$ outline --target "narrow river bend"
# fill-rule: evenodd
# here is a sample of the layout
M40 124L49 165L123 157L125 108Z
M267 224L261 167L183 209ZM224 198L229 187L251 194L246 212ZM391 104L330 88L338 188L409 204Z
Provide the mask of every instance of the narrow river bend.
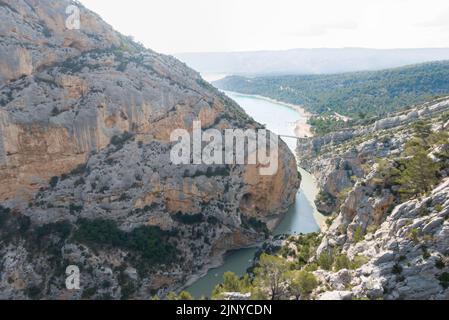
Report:
M262 124L265 124L268 129L279 135L294 136L294 123L301 118L299 113L285 104L268 100L261 97L246 95L230 92L224 92L231 98L239 104L253 119ZM314 178L304 170L300 169L303 178L300 191L297 193L296 201L289 210L285 217L275 231L275 235L282 234L289 234L310 233L319 231L319 226L317 220L320 215L317 211L314 202L316 196L318 191ZM224 272L231 271L242 277L250 265L258 248L254 248L242 249L231 252L227 254L224 260L224 264L220 267L209 270L205 276L201 278L186 289L196 298L203 296L210 296L214 287L222 281ZM283 138L294 154L296 146L296 139L288 138Z

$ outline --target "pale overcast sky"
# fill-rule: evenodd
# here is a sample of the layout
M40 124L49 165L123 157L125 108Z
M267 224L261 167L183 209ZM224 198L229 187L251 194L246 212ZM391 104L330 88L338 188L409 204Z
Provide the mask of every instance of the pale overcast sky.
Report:
M157 51L165 53L265 50L276 50L298 48L337 47L402 48L449 47L449 0L443 0L271 0L92 0L80 0L86 7L98 13L116 29L126 35L131 35L146 46Z

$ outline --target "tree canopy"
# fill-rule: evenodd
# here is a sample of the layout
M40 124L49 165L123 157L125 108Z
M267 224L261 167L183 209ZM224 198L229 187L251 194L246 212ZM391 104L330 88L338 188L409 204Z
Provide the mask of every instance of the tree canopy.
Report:
M332 114L336 113L358 119L374 116L381 116L404 108L411 105L425 102L436 96L449 94L449 61L441 61L379 71L349 73L325 75L301 75L271 76L252 78L233 76L214 82L217 87L224 90L234 91L247 94L254 94L266 96L278 100L303 106L310 111L317 114Z

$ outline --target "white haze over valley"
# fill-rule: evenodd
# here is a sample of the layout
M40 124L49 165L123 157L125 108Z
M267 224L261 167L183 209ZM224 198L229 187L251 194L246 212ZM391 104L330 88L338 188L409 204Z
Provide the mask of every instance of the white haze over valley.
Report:
M219 79L226 75L247 75L245 76L296 74L328 74L358 71L377 70L433 61L449 59L449 49L372 49L352 48L330 49L297 49L281 51L236 52L232 53L195 53L177 54L176 57L207 76L207 80L211 81Z
M430 61L449 60L449 40L449 2L445 0L382 0L378 1L364 0L321 0L309 1L287 0L155 0L147 1L135 0L121 1L99 0L81 0L83 4L100 14L106 21L125 35L129 35L146 46L159 52L172 54L212 80L228 74L250 75L273 74L320 74L383 69ZM427 48L423 50L400 50L405 48ZM361 48L392 49L396 50L367 50Z
M192 0L130 0L124 1L112 0L81 0L83 4L96 12L116 29L127 35L131 35L146 46L162 53L199 52L220 52L274 50L283 50L295 48L332 48L353 47L376 48L426 48L449 47L449 2L445 0L342 0L338 1L332 0Z

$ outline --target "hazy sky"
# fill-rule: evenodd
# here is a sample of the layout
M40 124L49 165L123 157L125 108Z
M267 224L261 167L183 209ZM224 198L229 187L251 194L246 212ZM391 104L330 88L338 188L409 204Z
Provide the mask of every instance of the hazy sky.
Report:
M146 46L162 53L226 51L269 50L300 48L335 47L404 48L433 47L449 47L449 1L445 0L275 0L92 0L80 0L84 5L100 14L104 19L119 31L127 35L131 35Z

